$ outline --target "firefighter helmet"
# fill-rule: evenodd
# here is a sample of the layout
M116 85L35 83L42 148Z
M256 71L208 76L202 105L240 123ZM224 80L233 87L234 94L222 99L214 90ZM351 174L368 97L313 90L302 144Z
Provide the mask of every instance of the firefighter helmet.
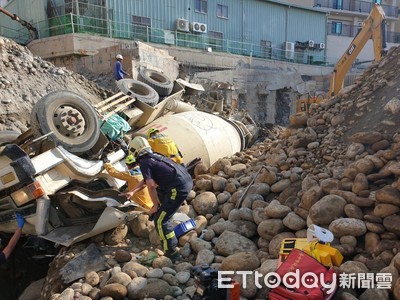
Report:
M151 151L151 147L146 139L140 136L138 136L134 138L129 145L129 150L135 159L144 151L149 152L150 149Z
M125 162L128 166L129 165L135 163L136 161L135 157L131 154L130 154L126 157Z
M159 132L159 130L155 128L150 128L147 133L147 137L150 138L153 133L155 133Z

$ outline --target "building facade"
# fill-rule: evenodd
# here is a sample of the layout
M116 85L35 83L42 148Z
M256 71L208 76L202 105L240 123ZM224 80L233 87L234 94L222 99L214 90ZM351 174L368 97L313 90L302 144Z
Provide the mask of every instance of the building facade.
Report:
M370 13L375 3L380 4L384 11L386 16L386 30L387 44L388 48L400 44L400 27L398 23L398 8L400 1L396 0L342 0L289 0L286 2L294 3L308 7L312 7L319 9L328 13L327 30L327 57L340 57L345 51L362 26L364 21ZM374 56L372 41L369 41L358 57L359 62L372 60Z
M322 64L328 60L325 51L327 40L327 13L316 8L284 3L279 1L245 0L96 0L11 0L6 4L6 9L16 14L30 23L38 29L40 39L72 33L86 33L120 39L137 40L174 46L185 47L279 60L285 60L300 63ZM0 34L10 37L11 33L20 34L24 30L16 22L2 18L0 22Z

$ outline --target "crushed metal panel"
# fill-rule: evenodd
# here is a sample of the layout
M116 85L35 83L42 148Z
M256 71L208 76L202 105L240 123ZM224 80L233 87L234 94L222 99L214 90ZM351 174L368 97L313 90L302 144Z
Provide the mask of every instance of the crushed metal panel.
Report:
M60 274L63 280L66 284L70 283L80 278L83 278L87 272L94 271L96 272L108 269L105 257L101 256L100 252L96 246L92 243L84 250L60 269Z
M80 225L64 227L57 228L53 230L48 234L40 237L58 244L69 247L71 245L78 242L94 236L117 227L127 218L127 214L115 208L111 207L106 207L96 224L91 223L84 225L80 224Z
M199 91L205 91L204 87L200 84L197 84L191 83L180 78L179 77L176 81L185 87L187 87L194 90Z

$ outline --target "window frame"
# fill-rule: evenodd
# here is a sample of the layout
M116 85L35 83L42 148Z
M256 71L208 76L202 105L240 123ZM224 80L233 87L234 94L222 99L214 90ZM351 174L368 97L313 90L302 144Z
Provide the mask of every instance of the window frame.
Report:
M336 21L332 21L332 24L331 33L339 35L341 35L343 31L343 22Z
M195 12L198 13L207 14L208 12L208 0L195 0Z
M221 4L217 4L217 17L223 19L229 19L229 13L228 6L226 5ZM224 14L224 8L226 8L226 17ZM220 7L221 9L221 15L220 12Z
M151 18L147 17L140 16L136 15L130 15L132 16L131 21L132 24L136 25L140 25L144 26L151 27Z
M343 0L335 0L333 4L333 7L334 9L343 10Z

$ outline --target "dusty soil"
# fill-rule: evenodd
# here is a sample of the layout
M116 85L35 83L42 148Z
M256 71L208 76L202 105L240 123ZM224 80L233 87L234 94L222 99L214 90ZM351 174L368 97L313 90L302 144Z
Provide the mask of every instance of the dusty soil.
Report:
M81 95L86 99L94 103L98 102L110 96L112 92L100 86L81 75L71 72L64 68L59 68L39 57L35 56L26 48L21 46L10 40L0 37L0 130L15 130L21 132L25 132L29 125L30 113L34 104L41 98L52 91L61 90L69 90Z

